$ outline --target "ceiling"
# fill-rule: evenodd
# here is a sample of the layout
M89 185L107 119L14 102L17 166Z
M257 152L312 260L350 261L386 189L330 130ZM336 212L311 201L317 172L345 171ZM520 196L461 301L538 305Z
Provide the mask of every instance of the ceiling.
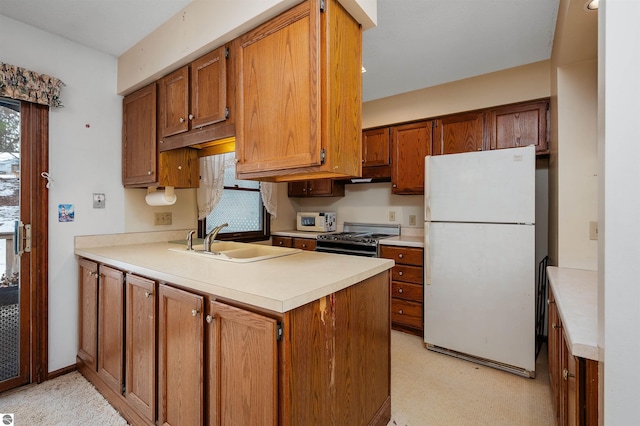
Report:
M378 26L363 33L363 64L367 71L363 75L363 100L368 101L534 62L550 59L559 0L378 0ZM119 56L188 4L190 0L0 0L0 14L109 54Z

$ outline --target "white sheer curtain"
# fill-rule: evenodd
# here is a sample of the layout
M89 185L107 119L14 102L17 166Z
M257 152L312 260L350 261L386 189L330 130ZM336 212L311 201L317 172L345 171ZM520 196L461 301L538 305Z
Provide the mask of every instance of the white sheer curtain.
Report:
M272 221L277 215L277 184L270 182L260 182L260 190L263 203L267 211L271 216Z
M211 213L222 197L225 166L225 159L226 155L216 155L200 158L200 173L201 179L197 192L198 219L203 220Z

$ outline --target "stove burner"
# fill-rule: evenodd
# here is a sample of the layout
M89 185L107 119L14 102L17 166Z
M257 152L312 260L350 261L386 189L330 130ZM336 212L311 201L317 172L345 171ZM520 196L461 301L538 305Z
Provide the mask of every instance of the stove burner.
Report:
M325 234L321 234L317 236L317 240L316 251L320 251L376 257L378 249L378 242L380 239L399 235L400 230L398 225L386 225L364 224L344 223L344 232Z

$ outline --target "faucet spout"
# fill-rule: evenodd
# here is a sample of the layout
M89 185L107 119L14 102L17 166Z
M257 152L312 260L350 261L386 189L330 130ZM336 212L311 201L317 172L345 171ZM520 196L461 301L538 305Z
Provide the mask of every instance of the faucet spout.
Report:
M209 252L211 251L211 245L217 236L221 229L228 226L228 222L220 225L213 228L206 236L204 240L204 251Z

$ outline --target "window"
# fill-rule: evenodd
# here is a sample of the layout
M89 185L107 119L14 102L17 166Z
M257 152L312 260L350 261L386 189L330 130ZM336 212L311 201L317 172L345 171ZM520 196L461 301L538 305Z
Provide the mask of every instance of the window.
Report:
M224 187L221 198L212 212L203 220L199 220L198 235L201 239L215 227L221 224L228 223L227 227L223 228L218 235L217 240L232 239L238 241L255 241L268 239L270 234L270 216L263 205L260 190L260 181L236 180L235 161L235 152L220 154L225 156Z

